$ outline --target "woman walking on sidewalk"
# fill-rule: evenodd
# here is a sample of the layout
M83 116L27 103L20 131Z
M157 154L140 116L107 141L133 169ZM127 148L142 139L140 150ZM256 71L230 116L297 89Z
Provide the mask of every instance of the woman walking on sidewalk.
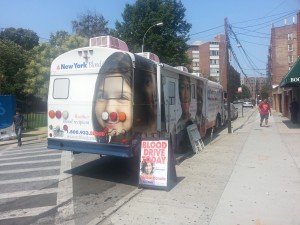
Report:
M261 127L263 122L265 119L265 125L268 126L268 122L269 114L271 117L271 110L270 105L267 101L267 99L264 99L258 106L258 110L260 114L260 125Z

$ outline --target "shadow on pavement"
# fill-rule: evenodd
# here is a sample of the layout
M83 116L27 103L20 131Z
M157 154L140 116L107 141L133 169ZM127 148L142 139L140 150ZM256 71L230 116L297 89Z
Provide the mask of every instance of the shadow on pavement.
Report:
M293 123L289 120L282 120L282 122L287 128L292 129L299 129L300 128L300 124L298 123Z

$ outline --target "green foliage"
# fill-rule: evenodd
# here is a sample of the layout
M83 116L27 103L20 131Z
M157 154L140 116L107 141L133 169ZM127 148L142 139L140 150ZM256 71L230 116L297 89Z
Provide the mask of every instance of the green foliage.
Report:
M240 73L238 73L231 65L229 71L231 86L231 97L232 95L231 101L233 101L233 100L238 98L238 89L241 85L240 80Z
M24 127L27 129L34 129L47 126L47 113L30 113L28 114L24 114L25 120Z
M29 53L25 50L19 45L12 41L6 39L1 41L0 42L0 94L13 94L17 96L17 98L23 98L23 90L26 77L24 73L24 69L28 61L29 57Z
M7 28L0 32L0 40L9 40L19 45L24 49L27 50L31 50L31 49L39 44L39 39L38 35L34 32L30 30L21 28L16 29L11 27L12 28Z
M192 25L184 20L185 14L185 9L180 1L172 0L137 0L133 5L126 4L122 17L123 17L123 22L117 21L115 30L111 31L112 35L126 42L129 48L133 52L141 52L141 48L144 38L144 52L152 52L158 55L161 61L170 65L175 66L183 65L187 66L190 61L186 55L188 36L189 31ZM159 22L163 22L163 26L153 26ZM149 30L148 30L152 25L153 27Z
M239 93L238 95L239 99L247 99L251 97L250 91L248 87L244 85L241 85L242 89L242 93Z
M78 20L76 20L72 21L73 32L78 35L89 38L98 36L107 35L109 31L107 27L108 21L106 21L104 17L102 15L95 13L97 12L92 13L91 11L87 11L87 12L78 16Z
M260 91L261 95L261 98L264 99L268 99L269 95L269 86L268 85L264 85L261 89L261 93Z

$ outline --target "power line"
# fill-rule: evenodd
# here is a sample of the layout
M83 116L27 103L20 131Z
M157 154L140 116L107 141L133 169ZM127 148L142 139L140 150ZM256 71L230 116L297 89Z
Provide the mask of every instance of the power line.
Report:
M253 61L246 52L244 48L238 38L234 31L233 32L231 25L229 28L230 34L232 34L234 39L235 39L240 48L244 54L246 58L249 63L250 67L253 68L253 72L254 70L255 72L257 67Z

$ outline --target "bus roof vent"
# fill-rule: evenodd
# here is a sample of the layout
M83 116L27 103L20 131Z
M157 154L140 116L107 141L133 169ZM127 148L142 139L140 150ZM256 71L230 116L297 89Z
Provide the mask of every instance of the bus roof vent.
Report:
M175 68L181 71L188 72L188 69L186 67L182 66L178 66Z
M160 62L159 58L156 54L149 52L144 52L140 53L136 53L136 54L148 59L149 59L158 63Z
M117 49L125 51L129 51L127 44L123 41L117 38L110 36L98 36L100 37L96 37L90 38L89 45L90 47L93 46L105 47Z

